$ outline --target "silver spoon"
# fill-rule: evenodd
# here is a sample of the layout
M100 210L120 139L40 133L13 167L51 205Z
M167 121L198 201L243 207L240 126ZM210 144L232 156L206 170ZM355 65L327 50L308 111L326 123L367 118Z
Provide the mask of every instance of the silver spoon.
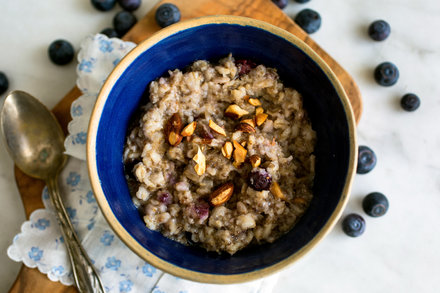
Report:
M41 103L34 97L22 91L12 91L5 99L0 115L0 122L2 134L8 150L18 168L28 175L46 182L49 192L51 201L55 209L60 226L66 245L73 271L75 282L79 292L105 292L99 277L85 251L80 243L71 223L60 196L58 184L58 176L68 158L64 154L64 135L61 128L53 114Z

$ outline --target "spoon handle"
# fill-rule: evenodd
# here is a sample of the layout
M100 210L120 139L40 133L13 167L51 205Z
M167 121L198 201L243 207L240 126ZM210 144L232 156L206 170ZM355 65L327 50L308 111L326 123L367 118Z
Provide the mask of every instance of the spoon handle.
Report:
M79 241L69 217L62 201L59 191L57 176L46 181L51 201L55 209L62 234L64 238L72 267L74 277L77 288L80 293L105 293L102 283L89 257Z

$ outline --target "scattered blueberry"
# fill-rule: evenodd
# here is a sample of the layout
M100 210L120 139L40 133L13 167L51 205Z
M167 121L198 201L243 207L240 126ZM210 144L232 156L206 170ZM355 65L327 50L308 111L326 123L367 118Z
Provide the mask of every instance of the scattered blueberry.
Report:
M173 24L179 21L181 17L180 11L176 5L168 3L163 3L165 4L160 5L156 11L155 16L155 17L157 24L163 28Z
M9 86L9 82L6 75L2 72L0 70L0 95L7 91L7 90Z
M100 32L100 33L105 35L109 38L118 38L119 36L115 29L113 28L105 28L105 29Z
M321 17L319 13L311 9L304 9L298 13L294 20L303 30L310 34L315 32L318 31L321 25Z
M126 11L122 11L117 13L113 19L113 25L116 31L120 37L124 35L137 23L137 19L135 15L130 12Z
M235 61L236 65L238 68L238 75L241 75L249 73L251 70L252 69L256 67L256 65L253 61L246 59L240 59Z
M172 203L173 202L173 198L171 194L169 192L165 191L160 191L157 195L157 200L162 203L166 205L168 205Z
M265 190L269 190L271 185L272 179L270 175L267 171L263 169L259 169L259 170L251 172L250 176L249 177L249 185L255 190L260 191Z
M92 5L97 9L101 11L108 11L112 9L115 5L116 4L116 0L91 0Z
M400 103L401 103L401 107L406 111L412 112L419 108L421 101L420 103L420 99L417 95L410 93L408 93L403 96Z
M379 217L384 215L387 211L389 207L389 203L385 195L381 193L377 192L372 192L365 197L362 202L362 207L366 214L373 217Z
M295 0L295 2L303 4L304 3L306 3L310 1L311 0Z
M64 65L69 63L73 60L74 56L74 49L70 42L66 41L67 40L58 39L51 43L48 49L48 53L50 60L54 63L58 65Z
M395 84L398 80L399 76L399 72L397 66L390 62L385 62L380 64L376 67L376 68L374 72L374 77L377 83L383 86L391 86Z
M344 219L342 223L342 228L345 233L349 236L353 237L357 237L363 234L365 230L365 221L360 215L352 213L352 214L347 215Z
M358 149L358 156L357 173L360 174L365 174L369 172L375 167L377 160L377 158L373 150L366 146L365 146L360 145Z
M390 26L386 21L382 20L378 20L371 23L371 24L368 29L368 33L371 38L376 41L382 41L386 39L390 34L391 30Z
M272 0L273 3L277 5L280 9L284 9L287 5L288 4L288 0Z
M124 10L129 11L133 11L139 8L141 4L141 0L117 0L119 4Z

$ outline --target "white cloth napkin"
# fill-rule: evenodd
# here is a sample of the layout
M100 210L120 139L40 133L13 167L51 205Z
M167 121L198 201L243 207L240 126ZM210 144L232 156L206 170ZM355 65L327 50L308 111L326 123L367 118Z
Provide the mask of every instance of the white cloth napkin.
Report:
M186 293L261 292L271 292L278 279L277 275L248 283L229 285L204 284L181 279L162 272L141 259L122 243L113 232L103 217L98 207L89 183L85 158L85 147L88 121L99 90L110 72L123 56L133 48L135 44L97 34L86 38L78 55L78 76L77 85L84 94L71 105L72 120L68 128L69 134L65 141L66 152L71 158L61 174L59 183L64 202L75 229L84 247L98 271L108 293L119 292ZM66 285L73 285L73 276L62 236L56 220L56 216L45 188L42 194L45 209L35 210L21 228L21 232L15 236L7 252L11 259L32 268L36 267L53 281L59 281Z

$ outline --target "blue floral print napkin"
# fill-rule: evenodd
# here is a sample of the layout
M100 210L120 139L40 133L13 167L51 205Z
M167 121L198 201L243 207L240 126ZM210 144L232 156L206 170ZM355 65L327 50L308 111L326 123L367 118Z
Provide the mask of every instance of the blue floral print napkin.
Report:
M65 141L66 152L70 158L60 177L60 190L67 210L78 236L98 271L108 293L119 292L190 293L256 292L271 292L278 279L277 275L260 280L241 284L225 285L202 284L181 279L165 273L147 263L131 251L113 232L101 214L90 186L85 159L85 147L88 123L92 109L101 86L115 65L133 48L135 44L98 34L86 38L78 55L77 85L84 94L72 103L71 110L72 119L68 128L69 134ZM73 277L67 253L46 188L42 192L42 197L45 208L34 211L29 220L23 223L20 233L15 236L7 252L11 259L32 268L36 267L52 281L58 281L65 285L73 285Z

